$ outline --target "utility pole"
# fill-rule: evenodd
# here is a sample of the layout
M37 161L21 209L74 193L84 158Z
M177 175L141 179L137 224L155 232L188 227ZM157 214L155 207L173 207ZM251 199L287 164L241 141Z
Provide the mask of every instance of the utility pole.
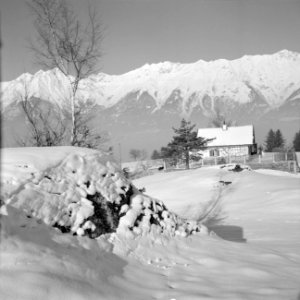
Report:
M0 15L0 82L2 82L2 35L1 20L2 22L1 14ZM2 147L2 130L0 130L0 147ZM2 112L2 103L1 99L2 97L0 93L0 109ZM0 120L1 124L2 126L3 124L1 123L5 121L2 120L4 119ZM1 153L0 155L0 161L1 159Z

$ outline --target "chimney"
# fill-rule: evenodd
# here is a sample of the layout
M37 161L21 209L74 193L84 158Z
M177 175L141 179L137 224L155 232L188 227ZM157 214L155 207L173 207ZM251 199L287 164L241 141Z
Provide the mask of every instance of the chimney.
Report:
M227 130L227 126L224 120L222 127L222 130L225 131Z

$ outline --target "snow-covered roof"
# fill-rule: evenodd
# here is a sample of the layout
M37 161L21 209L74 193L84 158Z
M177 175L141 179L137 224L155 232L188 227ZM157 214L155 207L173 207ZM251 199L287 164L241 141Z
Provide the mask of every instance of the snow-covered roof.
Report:
M249 145L253 144L254 140L254 132L253 125L247 125L245 126L241 126L227 127L226 129L220 128L202 128L198 129L198 137L203 137L207 139L215 139L206 145L210 147L217 146L226 146L245 145Z

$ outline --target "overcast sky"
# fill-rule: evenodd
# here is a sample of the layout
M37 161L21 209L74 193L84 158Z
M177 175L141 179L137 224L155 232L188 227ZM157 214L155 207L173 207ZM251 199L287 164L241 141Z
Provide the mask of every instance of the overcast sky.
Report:
M167 60L175 62L194 62L200 59L211 60L220 58L235 59L247 54L262 54L273 53L283 49L300 52L300 0L89 0L71 0L82 17L85 15L88 1L94 4L100 13L105 32L102 48L104 55L101 61L102 71L109 74L120 74L141 66L147 63L154 63ZM25 0L1 0L1 21L3 48L2 53L2 80L9 80L14 79L25 71L32 73L40 69L32 64L33 58L27 47L27 40L33 36L32 17L28 11Z

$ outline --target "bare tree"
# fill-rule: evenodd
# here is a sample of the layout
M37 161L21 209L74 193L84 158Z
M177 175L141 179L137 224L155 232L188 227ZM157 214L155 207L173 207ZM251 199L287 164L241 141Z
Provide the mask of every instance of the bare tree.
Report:
M35 146L39 147L44 146L53 146L60 145L63 141L66 128L62 121L63 117L59 112L61 110L44 106L39 99L31 99L29 96L27 85L24 80L24 94L20 93L19 98L22 110L25 116L26 123L28 127L29 131L29 137L24 138L20 137L17 137L17 143L23 146Z
M65 144L66 138L65 134L67 130L66 121L70 116L67 111L63 111L60 107L53 106L53 100L49 106L46 101L42 101L29 96L28 88L26 83L24 80L24 93L19 93L19 101L26 120L26 124L29 130L29 136L22 137L18 136L15 141L22 146L55 146ZM91 107L85 105L81 105L76 109L75 127L76 133L73 145L75 146L98 149L109 152L110 148L108 144L109 138L103 131L100 136L100 134L91 129L88 123L95 117L92 113Z
M148 155L147 156L147 151L145 149L139 150L141 149L131 149L129 152L130 157L134 159L135 161L140 160L141 160L141 161L146 159Z
M85 25L79 21L72 7L68 4L66 0L30 0L29 7L35 18L34 24L36 31L36 38L34 43L31 43L31 48L39 65L48 69L57 68L66 76L70 83L71 117L71 131L70 144L75 146L78 133L78 122L76 119L78 116L77 93L80 81L96 71L97 61L101 56L100 45L102 38L102 27L99 21L96 10L89 6L88 15L88 23Z
M101 148L102 150L107 151L112 147L108 145L109 137L102 131L101 135L90 127L89 124L95 117L92 112L91 107L80 105L77 109L75 113L75 125L74 123L76 133L73 144L75 146L90 148L97 149Z
M148 155L146 150L144 148L142 151L141 149L140 156L140 160L146 160Z
M136 161L140 158L141 154L141 150L137 149L131 149L129 152L130 157L132 158Z

